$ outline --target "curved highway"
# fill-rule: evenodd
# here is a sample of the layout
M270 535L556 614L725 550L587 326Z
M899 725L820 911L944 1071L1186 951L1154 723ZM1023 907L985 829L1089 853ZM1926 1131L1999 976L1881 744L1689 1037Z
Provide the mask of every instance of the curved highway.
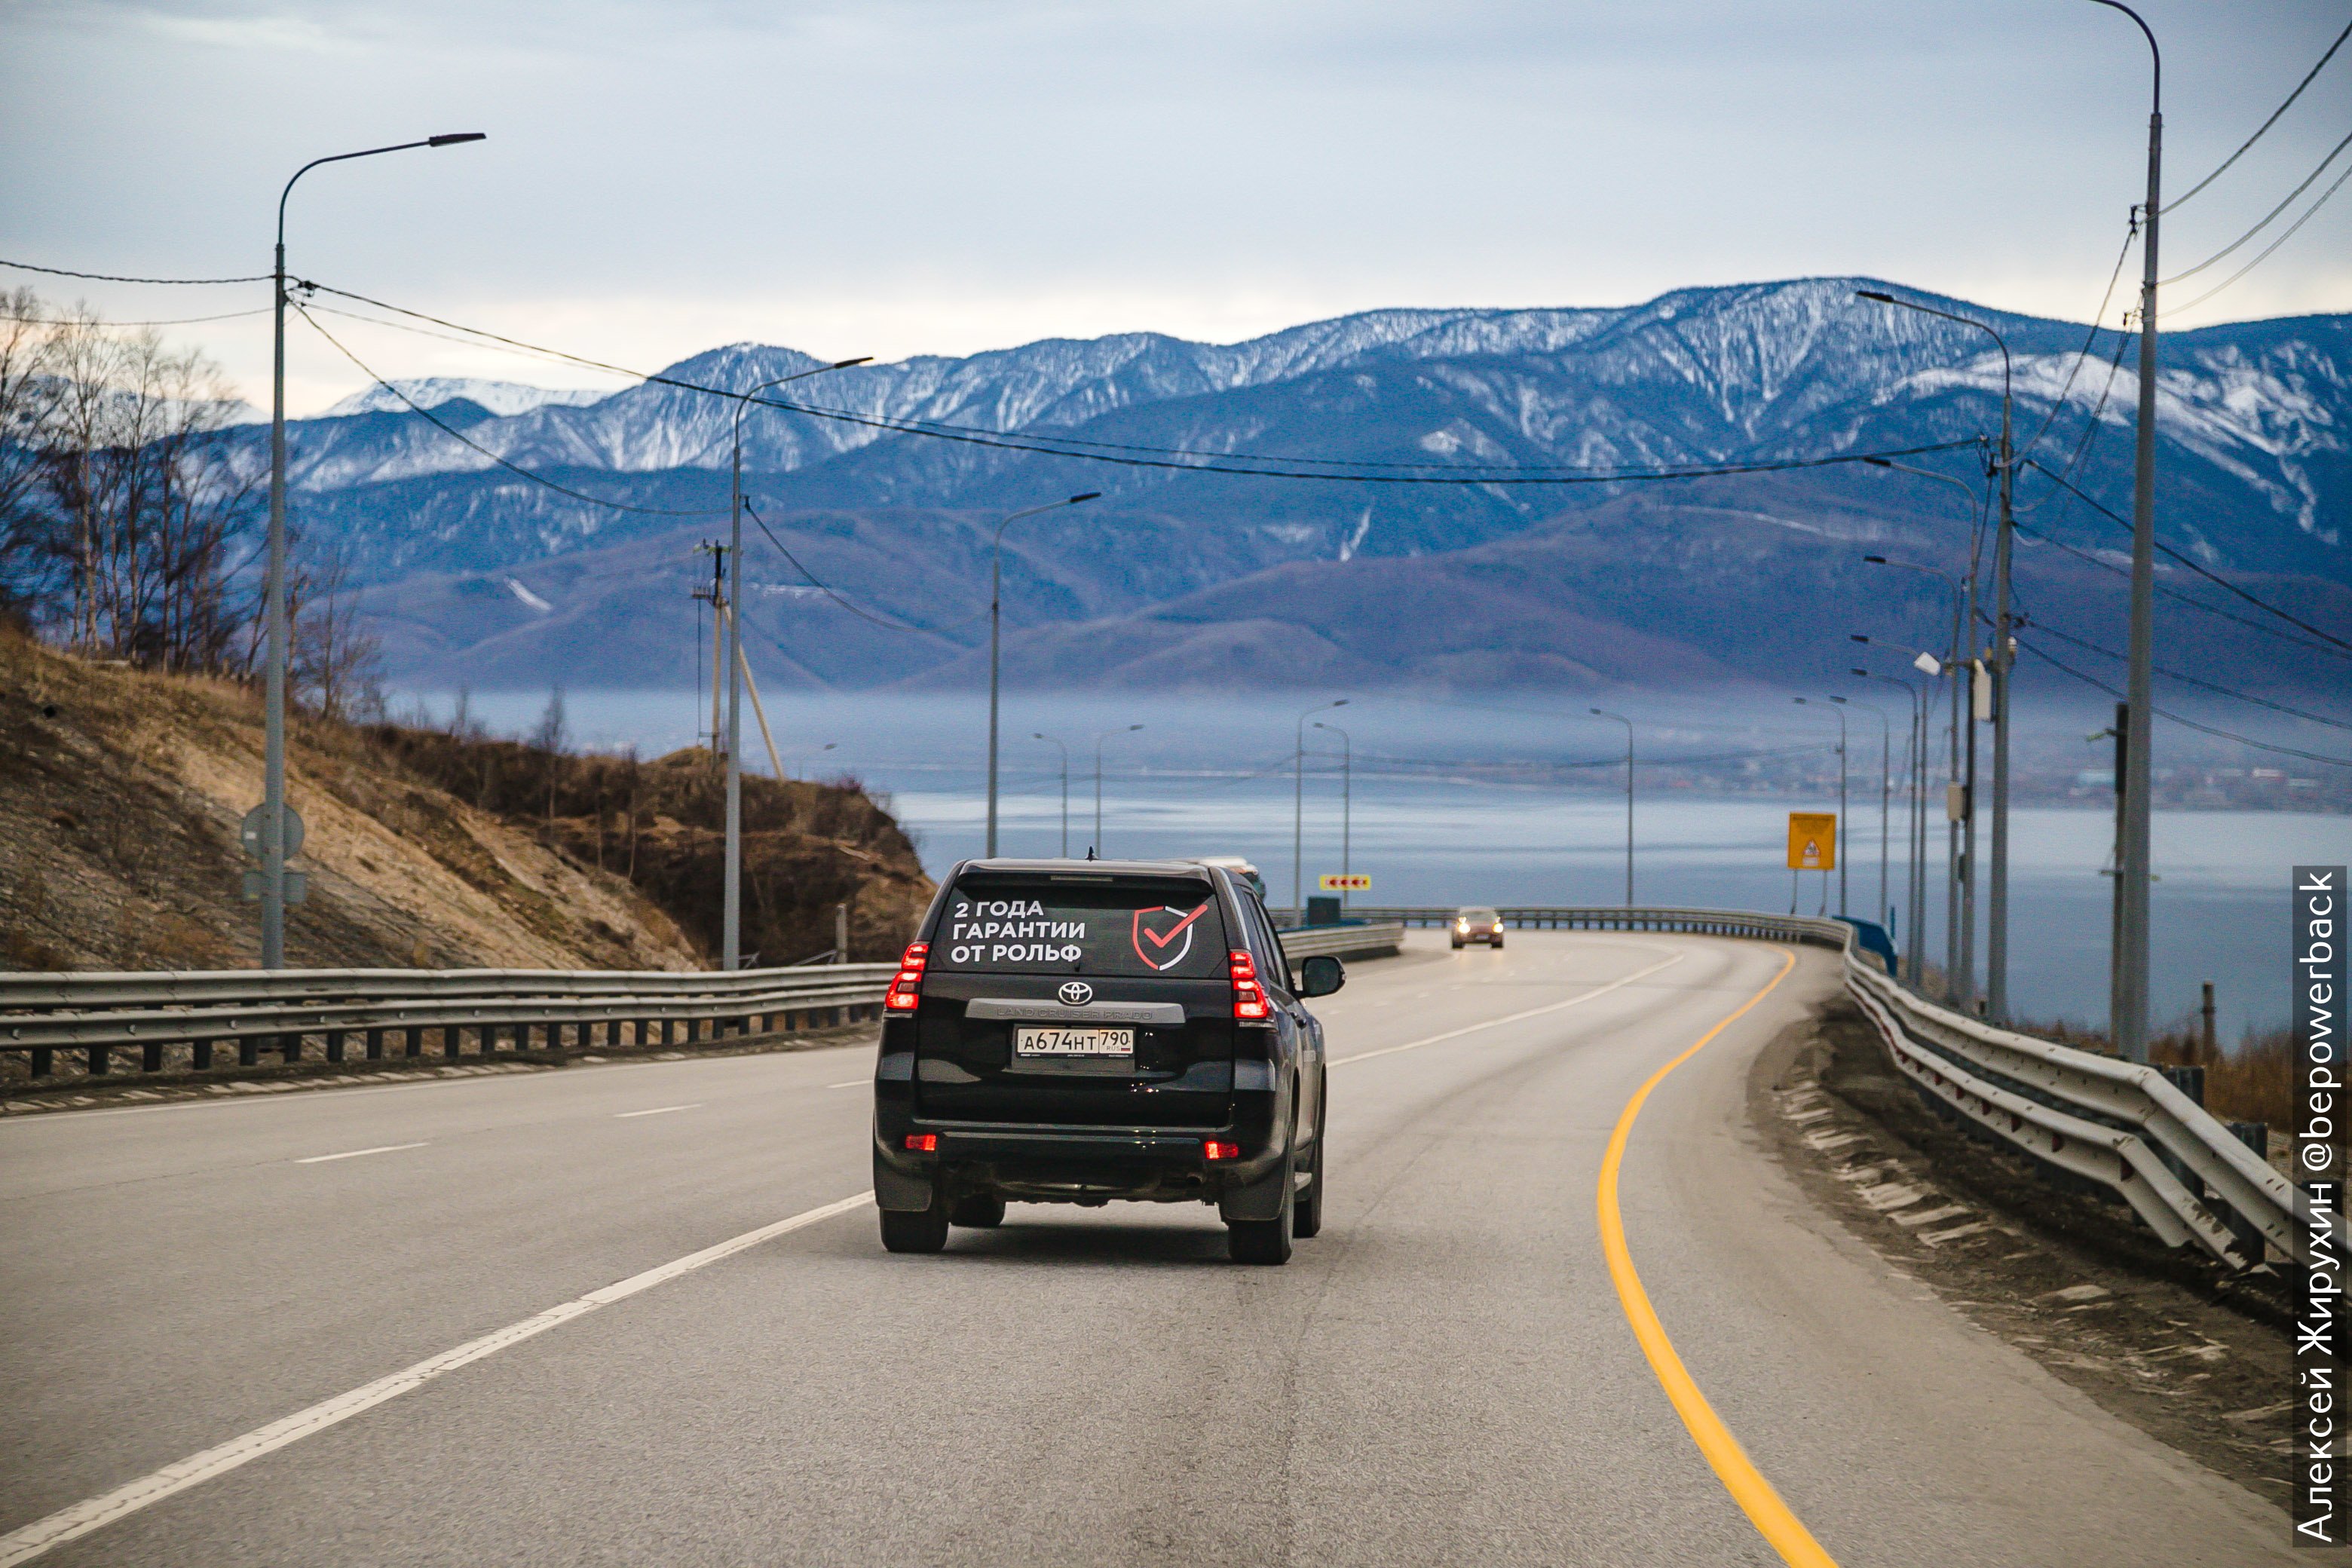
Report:
M959 1231L940 1258L886 1256L866 1194L868 1051L844 1049L643 1064L51 1116L0 1126L0 1565L426 1563L1716 1563L2234 1565L2288 1559L2284 1515L2115 1419L1909 1282L1809 1205L1748 1131L1748 1071L1761 1047L1834 985L1832 960L1761 943L1670 936L1515 932L1505 952L1451 952L1422 932L1403 957L1351 965L1347 990L1322 1002L1333 1064L1327 1226L1282 1269L1232 1267L1213 1210L1015 1208L999 1232ZM1603 1155L1637 1090L1721 1024L1708 1043L1655 1082L1626 1134L1616 1185L1624 1253L1657 1324L1646 1345L1604 1252ZM1671 1363L1685 1369L1703 1420L1668 1400ZM1776 1498L1796 1535L1759 1519Z

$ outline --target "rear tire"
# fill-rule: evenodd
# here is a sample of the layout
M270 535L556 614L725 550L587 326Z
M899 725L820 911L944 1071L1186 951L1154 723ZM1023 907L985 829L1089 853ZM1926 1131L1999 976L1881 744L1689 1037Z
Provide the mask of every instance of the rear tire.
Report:
M1270 1220L1236 1220L1228 1222L1229 1256L1233 1261L1245 1265L1277 1266L1286 1263L1291 1256L1296 1194L1296 1184L1291 1155L1286 1152L1281 1177L1282 1196L1279 1213Z
M948 1237L950 1220L948 1207L935 1191L930 1206L924 1211L911 1212L885 1209L880 1211L880 1235L887 1251L903 1254L929 1254L941 1251Z
M950 1222L954 1226L975 1228L992 1228L1002 1225L1006 1214L1006 1203L1002 1197L990 1194L972 1194L959 1200L950 1211Z
M1296 1199L1292 1219L1292 1236L1298 1239L1308 1239L1318 1235L1321 1227L1324 1190L1324 1116L1318 1108L1318 1128L1311 1158L1311 1175L1305 1193Z

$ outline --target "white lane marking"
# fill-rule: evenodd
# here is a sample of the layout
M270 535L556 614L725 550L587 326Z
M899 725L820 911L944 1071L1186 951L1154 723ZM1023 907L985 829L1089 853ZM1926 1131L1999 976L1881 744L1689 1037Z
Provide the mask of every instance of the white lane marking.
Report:
M79 1503L0 1537L0 1568L11 1568L179 1492L307 1437L455 1371L560 1325L786 1234L870 1204L871 1193L861 1193L745 1233L565 1302L155 1471L101 1496Z
M874 1081L872 1078L868 1077L824 1086L829 1089L839 1089L869 1086Z
M615 1113L614 1119L628 1119L681 1111L700 1108L702 1102L691 1102L619 1113Z
M378 1146L298 1159L291 1163L306 1164L332 1162L387 1152L403 1151L429 1146L428 1141L391 1145Z
M1338 1066L1405 1051L1465 1036L1475 1032L1575 1006L1683 961L1684 953L1676 952L1661 962L1565 1001L1537 1007L1415 1040L1331 1060L1328 1065Z

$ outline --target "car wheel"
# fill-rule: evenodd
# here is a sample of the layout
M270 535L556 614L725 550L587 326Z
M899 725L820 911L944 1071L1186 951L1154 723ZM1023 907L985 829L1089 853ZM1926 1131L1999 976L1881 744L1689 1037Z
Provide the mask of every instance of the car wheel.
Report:
M992 1228L1002 1225L1006 1214L1006 1203L1002 1197L990 1194L972 1194L959 1200L950 1211L950 1222L955 1226L975 1228Z
M1490 942L1491 949L1499 951L1504 948L1505 943L1502 938L1496 937Z
M1292 1236L1299 1240L1317 1237L1321 1227L1324 1190L1324 1117L1318 1108L1318 1128L1311 1158L1311 1174L1305 1192L1297 1197L1292 1216Z
M1465 944L1465 939L1457 936L1452 940L1451 944L1452 948L1457 951L1462 950Z
M891 1253L920 1254L940 1252L947 1239L950 1223L949 1209L935 1190L930 1206L923 1211L912 1212L885 1209L880 1211L880 1229L883 1245Z
M1269 1220L1236 1220L1228 1222L1229 1256L1234 1262L1244 1264L1278 1266L1286 1263L1291 1256L1297 1190L1289 1154L1286 1153L1280 1186L1282 1196L1278 1214Z

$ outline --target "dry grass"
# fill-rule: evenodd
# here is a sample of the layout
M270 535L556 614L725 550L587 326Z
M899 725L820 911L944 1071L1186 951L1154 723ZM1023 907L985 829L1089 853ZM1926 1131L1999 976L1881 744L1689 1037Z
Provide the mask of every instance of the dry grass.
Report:
M2222 1121L2263 1121L2270 1126L2275 1137L2287 1134L2295 1124L2295 1042L2288 1027L2249 1033L2233 1047L2206 1047L2194 1019L2184 1019L2158 1034L2149 1044L2149 1060L2163 1066L2200 1066L2206 1070L2205 1107ZM2020 1026L2023 1032L2102 1055L2116 1055L2110 1037L2103 1030L2063 1021Z

